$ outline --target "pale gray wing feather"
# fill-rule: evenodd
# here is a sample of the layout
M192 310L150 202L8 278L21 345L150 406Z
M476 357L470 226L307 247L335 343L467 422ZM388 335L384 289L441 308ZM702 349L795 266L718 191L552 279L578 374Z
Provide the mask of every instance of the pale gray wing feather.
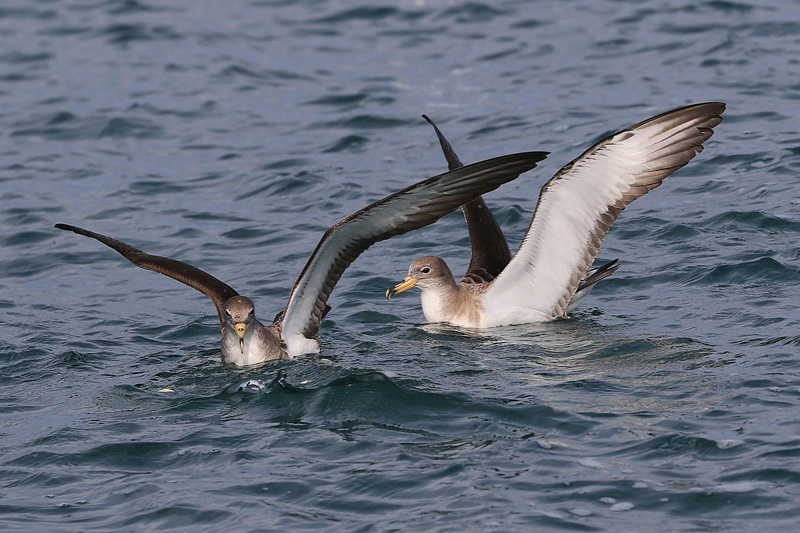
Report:
M619 213L631 202L661 184L662 180L686 164L702 149L702 144L714 134L712 128L720 123L725 103L711 102L684 107L653 117L602 140L562 169L542 188L532 222L518 251L507 267L485 292L483 301L487 315L495 317L511 309L523 315L526 310L552 317L561 317L596 256L604 238Z

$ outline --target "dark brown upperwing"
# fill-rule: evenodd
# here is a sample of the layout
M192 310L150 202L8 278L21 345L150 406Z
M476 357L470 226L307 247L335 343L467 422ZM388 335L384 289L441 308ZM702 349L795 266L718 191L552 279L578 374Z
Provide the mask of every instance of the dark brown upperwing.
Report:
M203 293L213 301L219 315L221 326L224 325L223 305L229 298L239 295L233 288L200 269L178 260L148 254L124 242L78 227L60 223L55 224L55 228L74 232L74 233L95 239L115 250L138 267L160 273L187 285Z
M502 231L492 213L481 197L461 206L463 211L471 242L471 262L461 283L487 283L493 280L505 267L510 261L512 256L506 240ZM463 165L449 142L433 121L427 115L421 115L434 129L450 170L458 168Z

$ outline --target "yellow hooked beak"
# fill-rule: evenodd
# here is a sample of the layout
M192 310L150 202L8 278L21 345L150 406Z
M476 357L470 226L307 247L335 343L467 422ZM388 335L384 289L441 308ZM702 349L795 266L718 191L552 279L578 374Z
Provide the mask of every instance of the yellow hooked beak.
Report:
M386 295L388 301L391 297L414 287L418 281L417 279L409 276L405 278L403 282L386 290Z
M244 338L247 327L246 323L237 323L233 326L240 340L240 349L243 354L244 351Z

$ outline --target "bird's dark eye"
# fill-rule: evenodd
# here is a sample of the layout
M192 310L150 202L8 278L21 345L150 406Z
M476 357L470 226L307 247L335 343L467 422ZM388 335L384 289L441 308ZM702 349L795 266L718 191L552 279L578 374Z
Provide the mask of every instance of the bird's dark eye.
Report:
M249 315L250 316L254 316L254 310L250 310Z
M231 314L229 310L225 309L225 315L230 318L231 316Z
M424 267L421 269L421 273L426 274L430 273L430 268L428 267Z

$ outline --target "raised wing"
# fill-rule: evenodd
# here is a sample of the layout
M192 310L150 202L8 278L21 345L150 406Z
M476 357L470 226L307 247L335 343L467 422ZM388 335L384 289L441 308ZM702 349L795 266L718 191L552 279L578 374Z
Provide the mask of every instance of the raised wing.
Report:
M434 129L440 144L442 150L448 165L448 170L454 170L465 165L460 160L449 142L436 125L428 116L423 114L422 116Z
M661 184L662 180L686 164L703 148L701 144L712 136L714 127L722 121L721 115L725 109L725 103L712 102L692 105L667 112L634 125L599 142L563 168L542 188L534 216L528 231L517 253L506 268L484 293L484 307L494 316L506 309L523 315L526 310L552 317L562 317L575 292L595 258L606 234L620 212L631 202Z
M239 295L233 288L200 269L178 260L148 254L124 242L78 227L60 223L55 224L55 228L74 232L74 233L95 239L115 250L138 267L160 273L183 283L203 293L213 301L219 315L221 326L224 325L223 305L229 298Z
M282 334L290 354L297 353L306 340L318 332L320 319L329 296L345 269L364 251L375 243L426 226L457 209L461 205L510 181L532 168L546 156L547 152L528 152L504 156L465 166L431 178L401 190L349 216L327 230L296 281L287 303L282 325Z
M479 197L461 206L463 211L470 238L471 248L471 262L461 283L486 283L491 281L500 274L511 259L511 253L503 233L492 213L481 197ZM449 142L433 121L427 115L421 115L434 128L450 170L463 166L460 160Z

